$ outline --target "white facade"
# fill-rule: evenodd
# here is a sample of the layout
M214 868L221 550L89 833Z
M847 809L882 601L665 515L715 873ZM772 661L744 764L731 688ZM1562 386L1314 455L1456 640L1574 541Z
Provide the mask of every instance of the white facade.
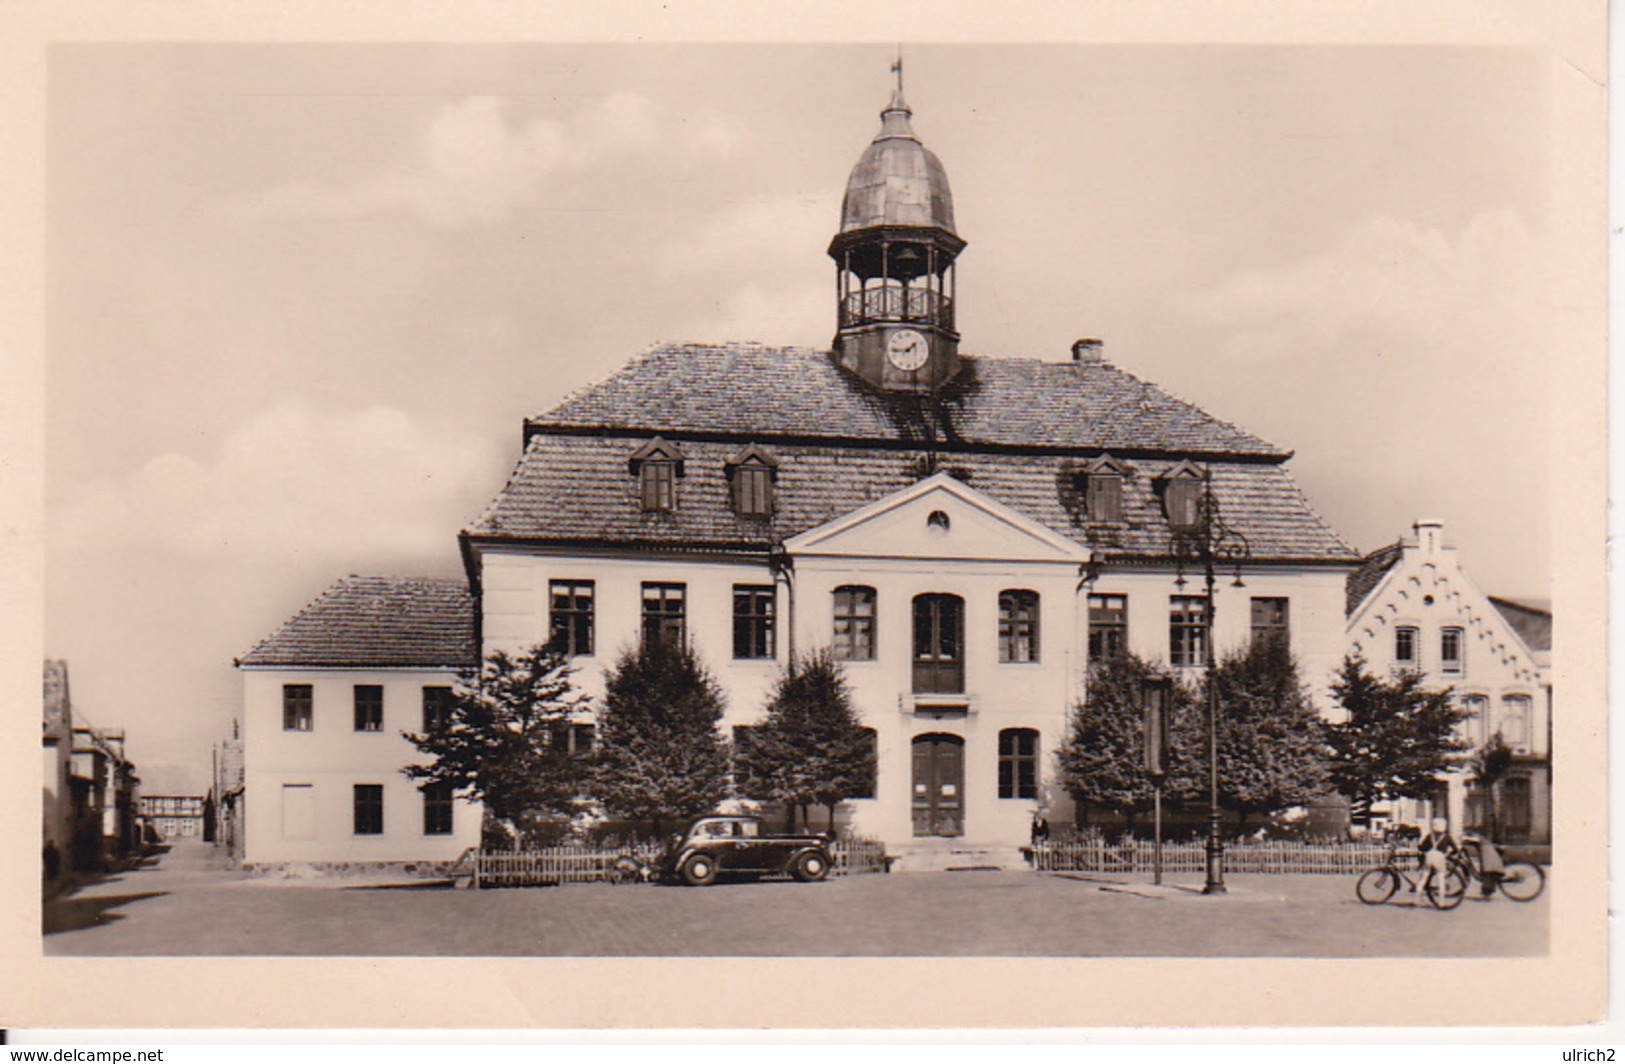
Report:
M456 676L450 669L408 669L260 668L244 665L245 865L255 866L289 864L386 864L451 862L480 839L480 806L453 799L449 833L427 832L424 795L401 769L424 758L402 735L402 731L422 732L424 687L450 687ZM358 685L382 687L382 717L377 730L357 730L354 692ZM288 686L310 688L309 726L286 719ZM381 797L381 824L365 823L371 811L358 812L357 804L370 805L373 797ZM358 796L357 787L382 789Z
M878 766L876 796L846 803L854 831L896 846L935 832L921 823L945 808L965 842L1012 845L1026 842L1033 812L1042 806L1057 823L1071 818L1071 802L1059 784L1056 754L1066 737L1072 710L1085 695L1090 594L1126 595L1130 650L1149 660L1168 661L1170 596L1200 594L1199 576L1176 588L1174 571L1109 567L1093 576L1090 550L941 473L786 541L776 569L765 559L608 549L593 551L505 543L475 548L482 596L484 651L518 649L550 638L550 589L554 582L592 582L594 653L575 657L578 684L593 697L602 693L602 672L640 638L645 583L683 585L687 637L723 687L727 700L724 730L760 722L773 683L788 656L833 644L837 588L873 588L873 656L843 661L855 706L876 735ZM1320 707L1328 706L1326 686L1342 655L1345 565L1259 568L1245 572L1246 589L1231 588L1229 572L1218 588L1215 641L1221 653L1249 639L1252 596L1288 600L1291 644ZM929 595L955 595L963 607L962 693L915 692L915 599ZM739 585L775 588L775 657L739 661L733 657L733 594ZM1001 661L1000 596L1009 590L1034 593L1038 603L1036 661ZM1036 732L1036 788L1022 796L1007 762L1001 788L1001 732ZM948 759L932 770L932 757Z
M1398 557L1348 617L1347 633L1349 652L1361 656L1376 676L1400 670L1418 670L1429 688L1452 688L1458 704L1474 714L1462 724L1462 735L1476 750L1498 732L1516 756L1513 777L1525 780L1528 805L1514 814L1522 820L1526 811L1530 841L1549 841L1549 772L1552 693L1548 651L1534 651L1462 569L1457 549L1444 541L1442 522L1426 519L1415 524L1412 537L1400 543ZM1430 803L1401 802L1390 814L1400 821L1414 821L1445 814L1456 831L1467 823L1467 772L1455 772L1448 778L1444 796Z

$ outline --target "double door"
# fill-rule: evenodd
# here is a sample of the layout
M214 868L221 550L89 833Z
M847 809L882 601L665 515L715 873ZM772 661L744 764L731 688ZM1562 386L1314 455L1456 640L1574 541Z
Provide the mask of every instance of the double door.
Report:
M963 835L964 797L964 741L960 737L944 734L929 734L914 738L912 746L912 797L913 833L915 837L956 837Z

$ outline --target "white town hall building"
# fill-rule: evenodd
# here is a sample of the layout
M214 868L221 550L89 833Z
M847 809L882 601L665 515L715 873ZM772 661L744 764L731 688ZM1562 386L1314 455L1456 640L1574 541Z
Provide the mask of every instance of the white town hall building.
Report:
M573 655L579 682L594 695L619 652L652 633L682 633L727 692L727 729L758 723L772 682L790 655L827 647L843 662L856 706L875 735L879 767L873 796L846 803L852 829L895 846L944 837L1003 846L1023 842L1035 809L1059 824L1072 818L1054 761L1093 658L1127 651L1183 669L1201 667L1204 610L1216 604L1214 641L1222 653L1259 634L1285 635L1320 708L1345 647L1345 578L1361 559L1313 510L1285 468L1290 454L1110 364L1099 341L1078 341L1068 360L1052 362L961 353L956 316L958 236L945 170L914 134L899 84L876 135L851 172L834 241L836 333L831 351L741 344L660 346L524 424L524 452L504 489L459 537L467 576L465 614L422 581L346 580L288 625L361 635L348 655L276 635L245 656L249 862L366 859L356 833L377 834L379 860L444 859L477 834L475 811L457 805L450 834L429 837L427 802L399 772L415 753L398 734L417 729L425 698L471 656L454 640L419 640L415 653L396 653L381 626L459 625L485 651L553 640ZM1171 559L1173 525L1189 519L1204 483L1251 550L1236 588L1227 568L1213 605ZM357 738L376 717L381 735Z

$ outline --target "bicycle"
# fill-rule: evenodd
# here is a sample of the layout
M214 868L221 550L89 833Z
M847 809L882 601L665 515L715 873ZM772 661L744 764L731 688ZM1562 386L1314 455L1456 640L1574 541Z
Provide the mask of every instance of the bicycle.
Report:
M1357 895L1364 904L1376 905L1385 903L1397 892L1402 881L1414 892L1420 891L1432 906L1441 910L1449 910L1459 906L1466 895L1470 878L1457 863L1448 862L1441 883L1438 878L1424 886L1419 885L1426 880L1426 871L1419 864L1413 867L1401 865L1398 847L1390 844L1384 864L1363 872L1356 885ZM1419 856L1413 853L1406 853L1406 859ZM1412 873L1419 875L1421 879L1412 878Z
M1471 836L1450 860L1459 866L1469 882L1479 883L1482 897L1487 898L1493 895L1498 886L1501 892L1513 901L1524 902L1532 901L1542 893L1544 885L1544 872L1537 864L1523 860L1504 861L1501 872L1485 871L1482 866L1480 847L1493 844Z

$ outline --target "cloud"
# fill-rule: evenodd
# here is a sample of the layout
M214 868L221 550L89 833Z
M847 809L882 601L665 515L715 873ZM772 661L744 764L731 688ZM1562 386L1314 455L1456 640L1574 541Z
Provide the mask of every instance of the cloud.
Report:
M656 157L668 164L731 154L744 138L744 125L731 115L704 107L688 114L673 114L667 106L635 93L619 93L566 117L540 117L523 124L513 124L500 97L472 97L444 106L427 121L412 165L343 185L304 180L213 204L211 210L232 218L353 218L404 210L445 229L498 224L538 197L551 177L582 173L613 162Z
M320 410L307 401L292 398L255 415L232 432L213 459L205 462L172 452L153 459L125 480L87 483L53 515L53 535L69 553L110 549L131 554L155 549L202 558L227 556L246 564L282 559L377 557L381 561L440 557L455 549L453 536L494 490L503 462L491 440L435 432L389 406L337 412Z
M832 262L804 251L825 245L838 224L837 205L829 196L798 194L772 197L758 197L732 202L665 246L661 262L666 275L704 278L704 289L692 293L700 309L684 319L673 339L698 342L754 340L769 344L827 345L834 328L835 300Z
M1501 210L1477 215L1453 244L1443 233L1390 217L1372 217L1355 229L1341 249L1282 268L1242 272L1190 300L1194 316L1230 330L1229 353L1263 358L1293 347L1322 348L1354 329L1384 324L1423 337L1449 336L1453 343L1466 336L1498 346L1524 339L1541 307L1541 245L1514 211Z

